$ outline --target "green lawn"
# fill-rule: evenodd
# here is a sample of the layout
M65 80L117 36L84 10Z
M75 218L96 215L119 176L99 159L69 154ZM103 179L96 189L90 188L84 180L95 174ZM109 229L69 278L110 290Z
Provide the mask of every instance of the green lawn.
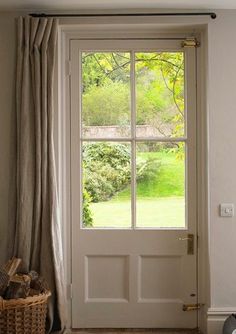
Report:
M184 227L184 221L185 207L184 198L170 197L172 198L149 198L138 200L137 205L137 227ZM131 212L130 201L126 200L120 201L110 201L90 204L93 213L94 223L94 227L131 227Z
M142 198L142 197L146 198L169 197L184 197L184 160L177 159L177 158L174 152L162 151L160 152L151 152L139 153L139 157L146 159L149 157L155 158L160 165L158 172L155 176L143 181L139 181L137 185L137 197ZM117 200L131 197L130 196L130 190L126 189L118 194L116 197Z
M184 160L177 159L174 152L162 151L160 152L145 152L138 153L139 157L143 159L154 158L159 167L156 172L149 177L137 182L137 227L184 227L185 208L184 195ZM128 188L118 194L109 201L90 204L93 215L94 227L130 227L131 218L130 189Z

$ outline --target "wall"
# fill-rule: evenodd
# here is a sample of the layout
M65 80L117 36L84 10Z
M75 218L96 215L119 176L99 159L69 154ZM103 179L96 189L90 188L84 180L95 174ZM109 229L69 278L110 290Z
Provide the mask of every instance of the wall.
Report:
M209 227L210 281L210 308L208 314L208 332L214 334L221 333L222 322L227 314L236 310L236 218L220 218L218 214L218 205L222 202L236 203L236 97L236 36L236 11L219 11L217 19L210 21L208 29L209 48L208 63L209 61L208 74L209 134L209 170L210 198ZM13 192L9 190L12 180L11 171L14 164L14 131L15 127L14 112L14 90L15 50L16 46L15 35L15 20L14 15L0 14L0 132L0 264L6 258L7 241L6 234L13 221L11 205Z
M219 326L227 313L236 312L236 217L230 218L223 218L219 217L219 203L232 203L236 204L236 33L236 11L229 11L225 12L219 12L217 20L210 23L208 32L209 46L209 145L209 162L210 206L209 244L210 256L210 281L211 307L209 311L209 325L213 334L222 333Z

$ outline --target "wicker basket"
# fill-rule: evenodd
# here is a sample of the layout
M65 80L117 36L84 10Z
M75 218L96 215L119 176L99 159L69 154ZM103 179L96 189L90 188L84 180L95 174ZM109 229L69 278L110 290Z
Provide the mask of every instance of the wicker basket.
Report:
M0 298L0 334L45 334L45 327L47 308L47 302L48 298L51 294L48 290L46 292L36 296L31 296L24 299L13 299L7 300Z

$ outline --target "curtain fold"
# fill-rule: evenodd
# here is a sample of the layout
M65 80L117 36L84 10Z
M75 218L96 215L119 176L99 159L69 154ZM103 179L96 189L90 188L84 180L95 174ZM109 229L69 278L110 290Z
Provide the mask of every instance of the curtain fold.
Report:
M16 232L14 238L14 255L23 259L23 270L36 270L46 279L52 292L52 296L49 303L48 326L48 331L60 331L64 329L65 323L66 306L64 292L63 264L61 235L59 217L53 137L53 75L54 71L58 21L56 19L22 17L18 18L18 38L17 61L16 90L17 144L17 158L16 175L17 181L16 218Z

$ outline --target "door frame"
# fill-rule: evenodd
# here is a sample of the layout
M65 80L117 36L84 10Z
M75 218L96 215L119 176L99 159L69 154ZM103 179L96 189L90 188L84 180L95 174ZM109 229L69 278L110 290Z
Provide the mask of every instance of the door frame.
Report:
M201 42L201 47L197 49L197 138L197 226L199 243L197 272L198 280L198 299L200 303L205 305L198 313L198 326L205 334L206 322L206 307L209 302L209 289L208 238L208 201L209 197L208 176L208 119L207 96L207 77L206 73L207 65L207 27L208 19L204 18L195 22L191 19L187 18L153 18L144 18L141 23L139 18L119 18L115 19L105 18L98 19L86 18L84 19L64 19L60 20L59 28L57 70L55 74L56 85L55 94L55 104L57 112L54 119L55 125L55 146L58 188L63 247L63 253L65 264L65 278L67 298L67 312L68 316L67 329L71 328L72 268L72 249L71 194L70 155L71 151L70 138L70 112L65 112L65 110L70 110L70 91L69 76L70 68L68 60L70 56L70 40L74 39L101 38L112 38L121 36L127 38L159 38L163 39L170 38L185 38L193 35Z

